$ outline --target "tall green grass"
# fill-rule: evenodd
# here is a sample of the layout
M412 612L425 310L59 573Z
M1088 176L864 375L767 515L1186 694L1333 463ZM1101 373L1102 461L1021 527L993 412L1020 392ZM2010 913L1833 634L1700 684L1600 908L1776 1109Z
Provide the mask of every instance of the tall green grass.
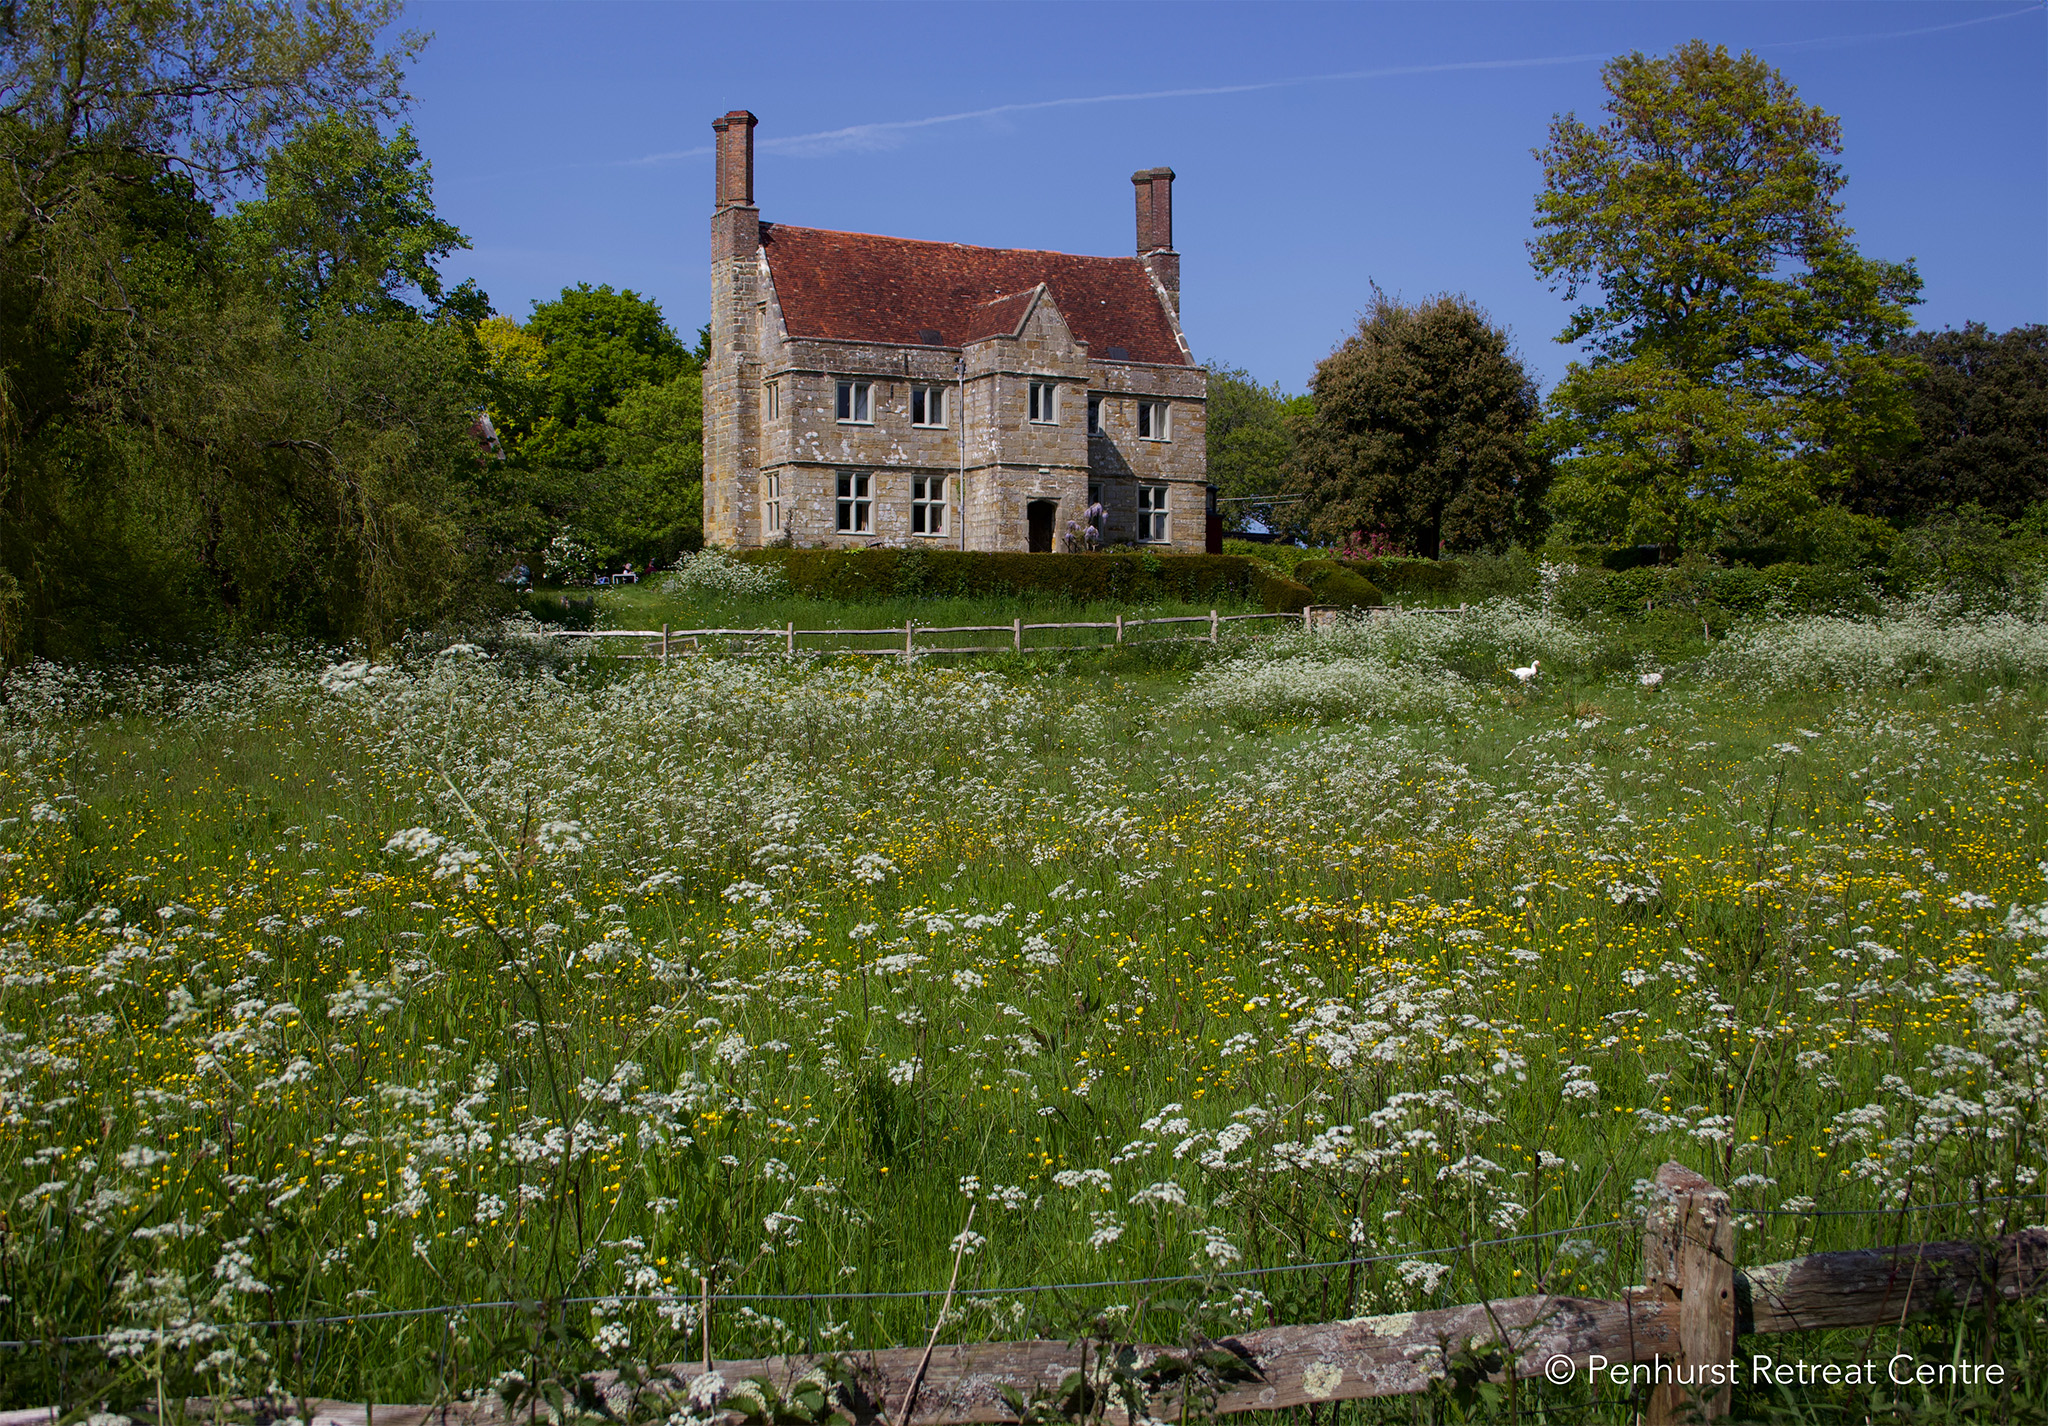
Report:
M1549 1289L1603 1295L1638 1279L1633 1221L1658 1162L1675 1156L1734 1189L1749 1263L1820 1249L1989 1233L2042 1212L1996 1200L2039 1189L2044 1077L2036 1038L2048 888L2042 685L2025 681L1863 689L1603 675L1587 654L1571 682L1488 680L1493 652L1461 644L1362 651L1469 685L1455 716L1215 712L1187 677L689 660L658 668L517 673L459 650L406 667L270 665L198 680L10 680L0 790L0 1172L9 1212L0 1336L38 1341L119 1331L123 1341L0 1356L9 1405L265 1391L424 1401L597 1367L694 1357L700 1272L714 1283L719 1355L922 1341L935 1300L746 1301L746 1295L940 1290L970 1203L977 1235L949 1338L1069 1335L1099 1317L1152 1340ZM532 1306L281 1328L256 1323L507 1300ZM991 1298L982 1288L1164 1277L1181 1283ZM1327 1269L1316 1264L1420 1249L1442 1256ZM1907 1214L1901 1204L1982 1199L1990 1207ZM1557 1229L1566 1236L1466 1251L1461 1245ZM1275 666L1328 664L1320 652L1271 650ZM1878 1218L1801 1216L1806 1208L1895 1210Z

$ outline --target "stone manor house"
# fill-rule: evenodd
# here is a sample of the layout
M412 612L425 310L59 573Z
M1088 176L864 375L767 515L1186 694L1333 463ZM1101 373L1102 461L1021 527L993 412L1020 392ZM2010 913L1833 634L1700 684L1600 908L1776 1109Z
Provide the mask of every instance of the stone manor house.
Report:
M1096 504L1099 539L1198 553L1217 530L1205 461L1206 371L1195 363L1179 324L1179 258L1172 245L1171 169L1136 173L1137 256L1097 257L959 245L785 226L763 221L753 201L753 114L738 110L716 120L716 208L712 222L711 358L705 372L705 538L723 547L912 545L984 551L1049 551L1065 547Z

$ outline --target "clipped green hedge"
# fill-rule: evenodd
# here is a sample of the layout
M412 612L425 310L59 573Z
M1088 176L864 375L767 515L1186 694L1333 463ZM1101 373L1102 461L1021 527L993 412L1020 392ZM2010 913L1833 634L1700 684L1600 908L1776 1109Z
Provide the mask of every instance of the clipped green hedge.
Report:
M1191 602L1256 600L1269 608L1287 609L1297 590L1306 604L1309 591L1251 560L1237 556L1139 553L1045 554L970 552L956 550L871 548L852 550L761 549L736 552L741 560L780 567L793 594L843 600L912 597L979 597L1033 594L1063 596L1080 603L1177 599Z
M1374 607L1385 603L1383 593L1355 567L1328 560L1305 560L1295 566L1294 573L1297 581L1305 583L1311 591L1317 605L1347 608Z
M1745 566L1689 570L1681 566L1641 566L1620 571L1581 565L1558 581L1558 611L1571 619L1597 613L1631 618L1657 609L1718 612L1737 619L1776 614L1870 613L1877 609L1876 594L1867 578L1855 571L1797 564L1778 564L1759 569Z
M1452 595L1458 593L1464 574L1463 567L1457 559L1434 560L1390 557L1357 561L1352 567L1361 576L1382 591L1398 597Z

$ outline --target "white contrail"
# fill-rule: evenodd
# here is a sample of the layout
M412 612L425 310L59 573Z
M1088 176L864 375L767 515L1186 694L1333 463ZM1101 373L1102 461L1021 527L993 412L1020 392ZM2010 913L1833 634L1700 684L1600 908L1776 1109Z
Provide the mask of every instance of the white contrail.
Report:
M1236 84L1113 93L1012 103L905 120L873 122L791 136L762 138L758 149L814 158L848 150L889 148L897 136L914 130L1014 114L1085 106L1245 94L1315 84L1447 73L1550 67L1596 62L1612 58L1608 52L1517 59L1481 60L1371 68ZM2036 4L2017 10L1938 25L1898 31L1821 37L1756 45L1754 49L1794 49L1893 40L1961 29L2040 12L2045 6ZM639 166L707 156L715 152L711 144L611 161L606 166Z
M912 130L1018 113L1094 105L1243 94L1319 83L1438 73L1540 67L1592 62L1608 57L1603 53L1578 55L1388 67L1239 84L1114 93L1005 104L914 119L875 122L793 136L764 138L756 143L759 149L793 152L801 156L819 156L848 149L886 147L890 136ZM711 145L615 161L615 165L641 165L713 154Z

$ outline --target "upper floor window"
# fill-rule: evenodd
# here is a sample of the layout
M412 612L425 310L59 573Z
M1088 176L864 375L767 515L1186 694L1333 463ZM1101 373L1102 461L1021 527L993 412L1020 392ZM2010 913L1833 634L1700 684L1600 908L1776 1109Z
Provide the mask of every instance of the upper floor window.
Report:
M1168 487L1163 485L1139 485L1138 490L1138 539L1145 542L1167 542L1169 538Z
M836 530L846 533L869 533L872 529L871 477L868 473L840 472L837 477L837 509Z
M1087 430L1089 434L1095 434L1101 432L1101 421L1100 417L1102 401L1100 396L1091 394L1088 399L1087 408ZM1091 503L1096 503L1091 498Z
M1056 419L1056 386L1053 382L1029 382L1029 421L1040 423L1053 423Z
M943 427L945 423L945 388L933 386L912 386L911 391L911 422L914 426L927 427Z
M764 388L764 413L767 419L776 419L779 415L779 385L775 382L767 382Z
M923 535L943 535L946 527L945 477L913 477L912 482L911 533Z
M839 381L837 385L836 419L843 423L871 423L871 383L864 381Z
M1138 405L1138 434L1141 439L1158 440L1162 441L1170 439L1170 420L1168 403L1161 401L1140 401Z
M779 534L783 528L782 502L779 473L771 472L764 476L763 524L765 532L771 535Z

